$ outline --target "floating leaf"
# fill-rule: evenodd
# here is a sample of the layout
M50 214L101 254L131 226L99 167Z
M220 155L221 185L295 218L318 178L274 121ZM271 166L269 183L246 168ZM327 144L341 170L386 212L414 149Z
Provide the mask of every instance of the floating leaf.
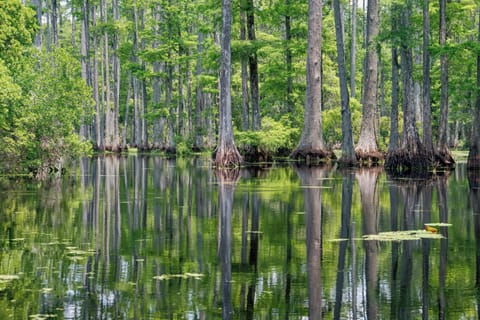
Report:
M184 279L188 278L192 278L198 280L200 280L203 275L204 274L194 273L185 273L183 274L163 274L158 276L154 276L153 279L156 280L168 280L176 278L184 278Z
M449 227L453 225L449 223L443 223L439 222L441 223L426 223L425 225L431 226L444 227Z
M17 275L0 275L0 282L5 282L19 279L20 277Z
M399 231L381 232L377 234L365 235L361 238L364 240L392 241L416 240L419 240L424 238L435 239L440 239L445 238L440 234L432 233L424 230L407 230L403 231Z
M350 239L346 238L336 238L338 239L333 239L327 240L330 242L336 242L347 241Z

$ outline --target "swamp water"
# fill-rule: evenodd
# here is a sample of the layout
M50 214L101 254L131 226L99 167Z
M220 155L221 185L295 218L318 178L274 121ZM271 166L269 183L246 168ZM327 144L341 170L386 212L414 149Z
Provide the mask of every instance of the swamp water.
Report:
M252 168L226 173L212 171L209 160L167 160L160 157L138 156L85 159L77 163L71 175L47 182L2 182L0 196L0 319L351 319L477 319L480 312L480 194L479 180L469 179L462 164L450 173L421 179L391 179L379 168L340 171L331 167L296 168L288 165L269 168ZM438 234L422 231L424 223L433 223ZM365 238L364 236L403 230L411 231Z

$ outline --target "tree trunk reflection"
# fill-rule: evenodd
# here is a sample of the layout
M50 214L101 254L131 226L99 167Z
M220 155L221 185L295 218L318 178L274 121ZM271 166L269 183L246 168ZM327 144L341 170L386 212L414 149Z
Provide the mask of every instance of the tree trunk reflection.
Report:
M351 172L345 172L343 177L342 186L342 199L341 218L342 216L340 234L339 238L346 239L349 237L349 230L351 217L352 195L354 177ZM341 319L341 311L343 291L343 284L345 276L345 260L348 241L341 241L339 247L338 263L337 268L336 290L336 294L334 312L334 319ZM351 268L355 268L354 264Z
M362 226L363 232L365 235L378 233L377 227L378 223L377 218L377 183L378 177L382 169L378 167L372 168L361 168L356 171L356 178L358 181L361 197L362 215L363 221ZM367 319L376 319L378 312L378 305L377 300L378 288L377 241L364 241L365 255L365 275L366 279L367 315Z
M310 319L322 319L322 281L321 277L322 243L322 230L321 225L322 219L321 196L322 181L329 171L327 167L303 167L296 167L296 171L300 179L301 184L304 189L304 203L306 216L305 221L306 221L307 261L308 284L309 300L309 315Z
M219 255L221 268L222 290L222 319L231 319L233 315L233 309L231 295L231 288L232 278L231 267L232 235L232 222L233 200L235 185L239 176L238 170L216 170L215 172L218 183L218 198L220 213L220 240Z

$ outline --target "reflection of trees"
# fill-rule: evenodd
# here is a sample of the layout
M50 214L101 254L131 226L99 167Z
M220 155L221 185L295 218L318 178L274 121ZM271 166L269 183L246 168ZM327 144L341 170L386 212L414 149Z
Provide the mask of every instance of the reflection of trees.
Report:
M429 300L430 266L430 239L422 239L422 305L422 319L428 319L429 311ZM423 225L427 223L431 222L432 195L432 187L430 183L426 183L422 197L423 203L422 217L422 221Z
M398 302L396 291L397 291L397 281L399 257L399 250L400 246L398 242L394 241L396 242L392 242L391 275L391 298L390 315L391 319L394 319L397 312ZM397 186L390 184L389 189L390 199L391 231L398 231L398 218L399 196L399 190Z
M322 319L322 287L321 270L322 248L322 233L321 224L322 220L321 195L322 180L328 172L328 167L309 167L304 166L300 167L296 167L297 174L304 189L304 201L306 217L307 264L308 280L309 304L309 319Z
M477 291L477 318L480 319L480 259L480 171L469 170L468 175L469 187L470 199L472 206L473 210L474 228L476 244L476 256L475 254L476 262L476 272L475 283Z
M232 317L233 311L231 295L231 284L232 280L231 265L232 235L232 222L233 200L235 185L239 176L238 170L233 169L231 170L216 170L215 173L217 177L219 194L218 198L220 213L220 242L219 253L221 269L222 289L222 319L231 319Z
M409 319L413 317L412 312L415 304L416 294L421 292L422 300L422 319L429 319L429 312L430 272L430 239L422 239L422 262L421 266L422 270L422 287L417 290L417 285L411 281L415 278L414 271L414 254L417 242L405 240L400 243L392 242L392 276L391 293L392 297L391 310L391 318L405 319ZM415 212L421 212L421 227L426 223L431 222L432 194L432 179L424 176L424 179L402 179L393 181L390 187L390 196L392 216L391 225L392 230L414 230L419 228L415 223L416 219ZM397 215L398 209L398 191L399 189L401 196L401 203L403 204L402 223L400 228Z
M412 296L412 290L411 286L413 262L412 257L413 245L414 245L413 241L402 241L401 245L402 249L400 267L400 300L398 312L398 319L409 319L411 316L410 304ZM410 182L408 181L403 183L400 189L403 203L403 230L410 230L414 229L414 212L419 200L419 194L420 188L417 182L414 181Z
M340 238L345 239L349 237L349 230L351 214L353 181L354 181L353 174L349 171L344 173L342 185L342 198L341 223ZM334 319L341 319L341 311L343 291L343 283L345 275L345 260L348 241L340 241L337 270L336 291L334 314ZM356 294L353 292L352 297ZM352 303L354 303L355 299L353 299ZM356 267L352 264L354 269Z
M377 167L373 168L361 168L357 170L355 175L359 186L361 196L362 216L363 217L362 224L363 234L377 234L377 197L376 190L378 177L382 169ZM367 319L376 319L378 313L377 296L378 290L377 241L364 241L365 255L365 261L367 308Z
M439 274L439 292L438 301L439 319L446 319L446 308L445 285L447 265L448 237L448 232L446 227L441 227L440 230L441 234L446 238L440 239L440 251ZM437 179L437 191L438 195L439 217L441 223L448 223L448 212L447 189L447 182L448 176L439 176Z

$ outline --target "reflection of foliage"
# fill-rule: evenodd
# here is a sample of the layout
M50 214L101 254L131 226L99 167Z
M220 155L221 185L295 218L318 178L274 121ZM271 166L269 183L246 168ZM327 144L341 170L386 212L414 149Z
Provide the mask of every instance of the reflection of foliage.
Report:
M4 185L6 192L0 193L0 235L0 274L20 276L0 286L0 318L26 319L33 314L55 314L62 317L66 308L74 307L85 318L131 318L135 317L148 318L180 317L193 310L199 310L208 318L218 318L221 312L220 265L218 258L218 186L207 160L182 160L178 162L155 157L117 157L86 160L78 170L78 177L46 183ZM306 245L304 195L298 176L289 166L253 171L242 168L234 196L232 220L232 303L236 312L243 312L249 287L256 289L252 307L257 318L268 317L273 309L284 315L288 309L292 315L306 316L305 301L308 297L306 265ZM475 260L471 255L476 246L471 221L471 211L463 200L468 186L467 182L452 175L450 179L449 199L451 208L448 231L449 244L460 243L449 253L447 286L449 301L469 316L473 300L458 293L475 285ZM341 227L342 173L332 168L318 183L321 189L322 223L322 283L325 301L331 305L337 275L337 260L340 243L325 241L339 237ZM430 291L436 293L439 289L439 240L410 241L413 276L422 275L422 241L429 241ZM377 242L377 260L379 281L383 288L378 294L379 302L399 297L399 290L393 292L392 273L392 242ZM392 231L389 191L390 182L382 173L377 183L377 197L378 231L383 232ZM347 243L345 271L345 282L354 274L359 285L365 281L364 248L361 241ZM354 183L350 227L355 228L355 237L362 237L362 214L359 184ZM250 239L258 236L258 259L255 266L249 264ZM258 199L258 230L252 230L252 199ZM422 227L422 208L418 206L412 214L415 229ZM429 213L431 222L440 221L438 205L434 202ZM379 304L379 315L389 317L391 303ZM407 304L413 308L421 305L421 296L411 295ZM412 281L410 292L422 292L421 281ZM435 312L436 294L429 296L432 316ZM288 274L290 287L288 306L284 296ZM397 228L402 230L403 210L399 210ZM356 266L351 264L353 247L357 258ZM345 300L342 309L351 308L351 301ZM242 249L248 254L246 260L242 261ZM244 230L243 223L245 217L249 220ZM168 274L168 279L154 279ZM332 316L329 308L324 317ZM399 255L399 262L406 257Z

